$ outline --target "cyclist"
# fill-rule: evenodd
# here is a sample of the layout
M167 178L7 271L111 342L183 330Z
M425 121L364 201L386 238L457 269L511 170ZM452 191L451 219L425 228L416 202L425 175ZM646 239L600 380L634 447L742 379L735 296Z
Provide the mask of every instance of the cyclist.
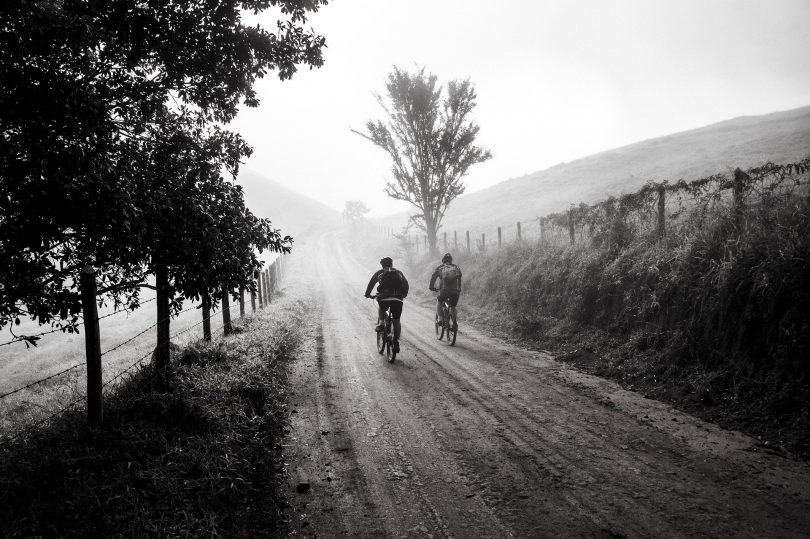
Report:
M409 289L409 284L402 272L394 268L392 258L385 257L380 260L382 268L373 274L367 286L365 297L370 298L373 287L377 284L378 320L376 331L384 331L384 322L386 310L390 308L393 320L394 334L394 352L399 353L399 339L401 331L400 319L403 307L403 301L407 296Z
M446 300L450 306L450 311L454 320L457 320L456 311L456 306L458 302L461 290L462 273L459 267L452 263L452 254L446 253L442 258L442 264L435 269L430 279L429 288L432 291L438 291L437 302L437 313L440 321L442 318L442 305ZM435 288L435 283L438 278L441 281L439 289Z

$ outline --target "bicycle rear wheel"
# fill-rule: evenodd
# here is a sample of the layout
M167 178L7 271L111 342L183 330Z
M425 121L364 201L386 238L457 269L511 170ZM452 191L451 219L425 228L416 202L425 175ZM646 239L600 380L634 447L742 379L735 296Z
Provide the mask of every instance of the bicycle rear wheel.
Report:
M435 316L435 329L437 338L440 340L443 338L444 334L444 328L440 321L438 313Z
M385 352L386 340L386 333L383 331L376 331L377 343L377 349L380 354L382 354Z
M385 346L387 358L389 362L393 363L396 357L396 352L394 348L393 336L389 336L386 340Z
M454 316L451 313L448 317L447 332L447 339L450 345L453 347L456 341L458 327L457 322Z

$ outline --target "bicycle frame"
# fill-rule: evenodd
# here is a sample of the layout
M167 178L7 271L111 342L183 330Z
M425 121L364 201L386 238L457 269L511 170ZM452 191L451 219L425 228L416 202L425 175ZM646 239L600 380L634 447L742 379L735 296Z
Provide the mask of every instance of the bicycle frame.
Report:
M390 308L385 309L385 316L383 320L384 330L381 332L377 330L377 349L380 354L386 353L389 362L393 362L397 353L394 346L394 338L393 317ZM373 295L370 299L376 300L377 296Z
M435 325L436 333L439 340L446 338L450 345L453 347L456 341L458 327L456 318L453 314L453 310L448 300L441 301L441 320L439 320L439 316L437 312Z

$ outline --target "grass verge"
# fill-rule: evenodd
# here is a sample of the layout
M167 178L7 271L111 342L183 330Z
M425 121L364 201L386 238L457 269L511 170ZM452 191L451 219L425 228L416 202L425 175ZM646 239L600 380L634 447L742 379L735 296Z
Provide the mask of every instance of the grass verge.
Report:
M480 327L493 328L548 351L586 371L619 381L624 387L672 404L700 417L759 437L763 449L810 459L810 253L810 201L805 197L750 205L741 216L728 208L692 216L670 229L664 239L628 233L626 223L617 223L615 236L586 245L566 246L510 245L498 251L456 257L464 272L465 290L460 312L462 325L472 315Z
M266 312L242 322L236 334L217 344L195 344L173 353L173 370L163 383L155 380L150 368L144 368L106 398L104 427L90 430L82 413L71 412L55 420L50 426L0 452L0 536L26 536L277 536L284 535L281 444L287 422L286 397L287 361L293 357L300 341L297 322L302 306L292 306L277 316Z

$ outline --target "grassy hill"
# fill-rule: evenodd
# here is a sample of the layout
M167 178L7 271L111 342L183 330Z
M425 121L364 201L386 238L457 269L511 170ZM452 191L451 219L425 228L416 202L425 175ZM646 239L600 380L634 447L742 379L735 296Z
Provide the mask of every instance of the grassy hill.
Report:
M662 180L695 179L737 167L746 168L770 161L778 163L798 161L810 155L810 106L797 109L758 116L741 117L700 128L640 142L600 153L500 183L489 188L462 196L453 203L445 218L444 231L471 229L491 232L497 225L509 225L518 220L529 221L536 217L567 208L572 203L593 202L615 195L635 191L649 180Z
M323 204L294 191L250 169L243 169L238 176L237 183L243 186L248 207L258 216L271 219L275 227L280 228L283 234L291 234L294 238L301 236L314 229L330 227L340 223L341 217L339 212Z

